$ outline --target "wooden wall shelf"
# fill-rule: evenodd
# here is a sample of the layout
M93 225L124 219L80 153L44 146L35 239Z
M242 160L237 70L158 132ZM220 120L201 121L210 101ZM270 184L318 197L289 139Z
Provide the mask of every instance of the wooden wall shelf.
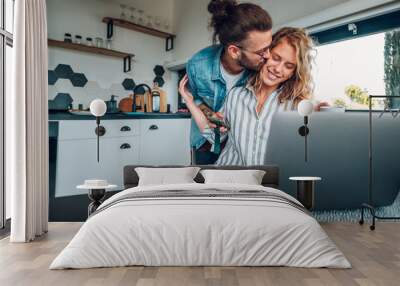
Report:
M68 42L61 41L50 39L48 39L48 45L51 46L57 47L74 50L98 54L115 57L124 58L128 56L133 56L135 55L131 54L114 50L102 48L95 47L93 46L87 46L83 44L68 43Z
M173 49L173 40L176 36L176 35L158 30L156 29L140 25L126 20L117 18L109 17L104 17L102 21L107 24L107 38L111 38L113 34L113 25L128 29L144 33L150 35L166 39L166 50L168 51Z
M48 39L48 45L51 46L56 47L73 50L90 53L97 54L114 57L121 58L124 60L124 72L130 71L131 69L131 58L134 57L134 54L131 54L114 50L102 48L100 48L93 46L89 46L82 44L71 43L67 42L50 39Z

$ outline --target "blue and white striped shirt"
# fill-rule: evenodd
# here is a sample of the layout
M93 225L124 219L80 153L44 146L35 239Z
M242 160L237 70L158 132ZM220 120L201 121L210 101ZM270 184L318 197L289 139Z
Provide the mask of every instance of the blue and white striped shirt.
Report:
M221 111L224 115L224 119L230 126L227 143L215 165L262 165L267 163L267 147L273 115L279 111L284 111L286 107L293 108L292 102L285 104L280 104L278 96L279 91L275 91L268 97L259 114L256 110L257 104L257 98L251 86L236 87L232 89L227 96ZM208 130L204 131L210 135L206 137L213 143L213 139Z

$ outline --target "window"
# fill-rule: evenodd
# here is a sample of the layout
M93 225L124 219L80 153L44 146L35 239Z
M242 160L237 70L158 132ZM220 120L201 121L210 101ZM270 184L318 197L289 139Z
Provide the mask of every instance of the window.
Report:
M389 14L383 15L370 19L348 24L312 35L317 43L315 65L313 71L313 76L315 84L315 90L314 95L316 100L329 102L333 106L339 106L351 110L368 110L368 95L385 95L400 96L400 10ZM400 108L400 101L373 100L373 109L383 110L385 107Z
M13 45L13 32L14 10L14 0L0 0L0 228L4 228L6 219L10 216L10 213L8 205L10 194L5 193L5 177L4 158L5 134L4 136L5 126L4 118L5 110L5 101L11 90L11 83L10 85L11 78L12 66L13 66L11 54Z

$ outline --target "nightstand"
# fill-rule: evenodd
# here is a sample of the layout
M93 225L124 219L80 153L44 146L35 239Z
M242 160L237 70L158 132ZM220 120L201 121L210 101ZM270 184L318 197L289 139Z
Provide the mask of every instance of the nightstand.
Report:
M98 207L100 206L104 199L106 194L106 189L109 189L117 187L117 185L112 185L108 184L106 180L85 180L84 185L80 185L76 187L79 189L87 189L88 191L88 196L91 201L91 202L88 207L88 217L97 210Z
M321 177L290 177L289 180L296 181L297 183L297 200L299 200L308 210L312 210L314 207L314 201L315 193L314 195L315 186L315 182L321 180Z

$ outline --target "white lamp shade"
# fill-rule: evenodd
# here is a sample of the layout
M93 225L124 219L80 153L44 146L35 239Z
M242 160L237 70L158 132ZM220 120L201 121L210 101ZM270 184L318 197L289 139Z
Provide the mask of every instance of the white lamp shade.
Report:
M298 110L299 114L303 116L307 116L311 114L313 111L313 105L311 101L309 100L302 100L298 105Z
M100 99L96 99L92 101L90 105L90 111L94 116L99 117L103 116L106 113L107 107L104 101Z

